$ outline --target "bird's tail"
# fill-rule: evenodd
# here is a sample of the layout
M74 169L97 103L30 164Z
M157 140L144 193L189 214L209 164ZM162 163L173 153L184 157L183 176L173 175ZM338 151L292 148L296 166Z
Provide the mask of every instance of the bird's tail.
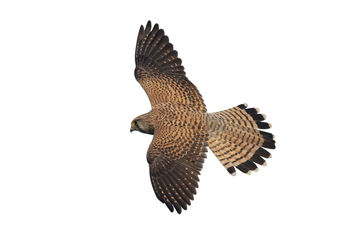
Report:
M274 136L270 133L260 130L263 129L267 129L271 127L270 123L263 122L265 119L265 115L259 114L259 110L255 108L247 108L247 104L241 104L241 105L222 111L208 114L207 126L209 137L209 147L231 175L235 175L236 168L245 173L250 174L251 171L257 171L257 164L261 165L265 165L265 161L264 158L268 158L272 155L264 148L275 149L275 143Z

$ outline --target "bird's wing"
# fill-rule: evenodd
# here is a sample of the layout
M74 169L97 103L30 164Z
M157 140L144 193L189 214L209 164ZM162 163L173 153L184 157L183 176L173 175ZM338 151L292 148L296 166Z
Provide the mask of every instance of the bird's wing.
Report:
M195 129L190 129L183 127L159 127L156 131L147 153L147 159L150 169L150 178L155 193L158 199L168 207L170 211L176 210L180 214L182 209L187 209L187 205L191 204L190 200L192 200L198 186L200 172L206 156L207 146L207 134L203 127Z
M197 88L187 79L182 62L178 55L177 51L174 50L172 45L162 29L156 24L152 28L150 20L148 22L145 29L141 25L137 39L135 57L136 64L135 75L136 79L141 85L149 97L150 102L153 107L161 103L177 103L190 106L198 111L206 112L205 104Z

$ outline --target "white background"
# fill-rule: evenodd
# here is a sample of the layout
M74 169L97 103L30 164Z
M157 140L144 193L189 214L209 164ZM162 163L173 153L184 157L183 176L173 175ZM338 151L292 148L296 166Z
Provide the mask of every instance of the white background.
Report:
M350 34L350 11L347 1L200 1L69 1L0 1L0 251L241 251L349 251L350 218L349 195L349 134ZM213 154L209 152L201 177L200 187L193 203L183 214L171 213L156 198L150 184L148 166L145 155L152 136L129 132L131 119L151 109L147 97L134 78L134 49L139 26L149 19L159 23L179 52L189 78L200 90L210 112L221 110L246 102L251 106L259 107L273 125L271 132L276 135L277 145L267 166L249 176L239 173L235 178L228 174Z

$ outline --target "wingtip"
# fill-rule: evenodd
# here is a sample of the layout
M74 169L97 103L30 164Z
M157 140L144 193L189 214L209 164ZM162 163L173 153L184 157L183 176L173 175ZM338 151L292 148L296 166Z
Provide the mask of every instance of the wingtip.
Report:
M143 33L144 31L144 27L145 26L141 25L139 31L139 35Z
M182 210L183 209L179 206L175 208L177 213L180 214L181 214Z
M137 39L138 42L141 40L144 35L144 27L145 26L141 25L139 31Z
M150 20L149 19L146 25L146 29L144 29L148 32L151 30L152 24Z

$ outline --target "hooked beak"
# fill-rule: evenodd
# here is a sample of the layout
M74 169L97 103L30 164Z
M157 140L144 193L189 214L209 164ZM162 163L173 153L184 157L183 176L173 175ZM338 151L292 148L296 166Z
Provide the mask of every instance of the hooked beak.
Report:
M133 124L130 129L130 133L131 133L136 130L136 128Z

